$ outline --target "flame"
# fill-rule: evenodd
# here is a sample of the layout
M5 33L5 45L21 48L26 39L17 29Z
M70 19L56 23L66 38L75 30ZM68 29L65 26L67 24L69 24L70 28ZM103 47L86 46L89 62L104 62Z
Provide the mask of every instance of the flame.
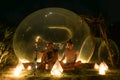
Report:
M27 70L31 70L32 68L33 67L29 66L28 65Z
M14 74L15 76L19 76L21 72L24 68L23 64L20 62L19 63L14 70Z
M94 69L99 70L99 74L101 75L105 75L107 70L108 70L108 67L106 63L105 62L101 62L99 66L97 63L95 63L94 68Z
M53 67L51 71L51 75L58 76L60 76L63 71L62 67L59 62L58 59L55 64L54 63Z

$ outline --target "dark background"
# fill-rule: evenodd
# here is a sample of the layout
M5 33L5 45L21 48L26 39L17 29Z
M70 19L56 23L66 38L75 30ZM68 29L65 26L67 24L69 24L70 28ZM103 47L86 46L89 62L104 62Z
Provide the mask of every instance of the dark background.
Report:
M1 0L0 3L0 23L2 24L6 24L7 26L11 26L11 27L15 26L17 27L22 20L27 16L33 12L37 10L49 7L59 7L63 8L68 9L80 15L92 16L97 17L102 13L107 23L107 26L106 26L108 38L114 40L119 47L120 50L120 37L119 39L120 33L120 1L118 0Z

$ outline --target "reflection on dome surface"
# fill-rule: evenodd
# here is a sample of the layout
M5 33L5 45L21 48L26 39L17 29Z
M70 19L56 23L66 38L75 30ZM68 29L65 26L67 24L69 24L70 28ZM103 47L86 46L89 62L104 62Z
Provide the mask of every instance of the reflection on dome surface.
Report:
M80 60L84 63L85 62L89 62L89 61L91 58L93 54L95 45L93 42L92 36L88 36L88 38L87 36L83 43L80 49L79 57L79 61Z
M90 61L91 62L100 62L105 61L105 62L110 64L110 61L109 54L108 50L106 46L108 46L104 43L106 42L101 38L96 37L94 38L95 40L95 47L94 52ZM112 52L111 53L113 60L114 64L119 62L119 58L120 54L119 55L119 50L116 44L113 40L109 39L108 38L109 46ZM114 61L114 59L115 59L115 60Z
M107 53L109 53L106 46L105 41L104 43L103 39L99 47L98 51L98 55L99 61L104 61L108 63L110 63L109 56L109 54ZM110 46L112 50L112 57L119 56L119 50L117 46L113 40L109 39L108 41L109 41ZM116 57L116 62L117 64L117 60L118 60Z

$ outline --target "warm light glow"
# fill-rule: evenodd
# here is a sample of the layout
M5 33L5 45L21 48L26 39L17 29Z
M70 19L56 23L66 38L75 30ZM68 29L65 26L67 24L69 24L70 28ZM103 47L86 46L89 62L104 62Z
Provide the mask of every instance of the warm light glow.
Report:
M99 74L104 75L105 75L105 73L104 66L102 64L99 69Z
M35 68L37 69L38 67L36 64Z
M38 61L36 62L41 62L41 58L36 60Z
M66 61L66 57L63 61L64 64L68 63Z
M94 69L99 70L99 65L96 63L95 62Z
M63 71L62 67L59 62L58 60L57 60L53 67L51 71L51 75L56 76L60 76Z
M101 62L103 63L100 63L99 70L99 74L104 75L105 75L105 74L108 69L108 67L105 62Z
M81 61L83 63L89 63L87 61L79 58L77 58L76 62Z
M35 42L38 42L40 37L41 36L37 36L35 39Z
M25 59L20 59L20 62L24 63L28 63L31 62Z
M94 69L99 70L99 74L101 75L105 75L107 70L108 70L108 67L106 63L105 62L101 62L99 66L97 63L95 63L94 68Z
M30 61L25 59L20 59L20 62L25 63L30 63ZM36 60L38 61L36 62L41 62L41 58L40 58Z
M33 67L29 66L28 65L27 70L31 70L32 68Z
M24 68L23 64L20 62L19 63L14 70L14 74L15 76L19 76L21 72Z

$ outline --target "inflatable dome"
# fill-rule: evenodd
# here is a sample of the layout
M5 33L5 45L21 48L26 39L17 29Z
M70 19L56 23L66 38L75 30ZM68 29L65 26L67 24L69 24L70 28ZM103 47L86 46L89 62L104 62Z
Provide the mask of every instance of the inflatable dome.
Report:
M23 21L19 24L17 29L16 30L13 41L13 45L15 53L21 62L31 62L34 60L35 50L35 41L38 36L39 38L39 39L37 43L38 45L37 51L39 52L45 49L46 47L46 43L50 42L54 42L61 51L61 53L63 49L64 51L66 41L70 40L71 38L74 44L75 49L77 49L80 51L78 60L79 59L83 59L81 60L88 62L90 59L93 53L93 52L90 51L94 49L94 45L91 38L90 31L89 27L85 21L81 19L82 18L73 12L62 8L46 8L34 12L29 15L23 19ZM38 55L38 62L40 61L41 55ZM61 57L60 55L59 57Z

